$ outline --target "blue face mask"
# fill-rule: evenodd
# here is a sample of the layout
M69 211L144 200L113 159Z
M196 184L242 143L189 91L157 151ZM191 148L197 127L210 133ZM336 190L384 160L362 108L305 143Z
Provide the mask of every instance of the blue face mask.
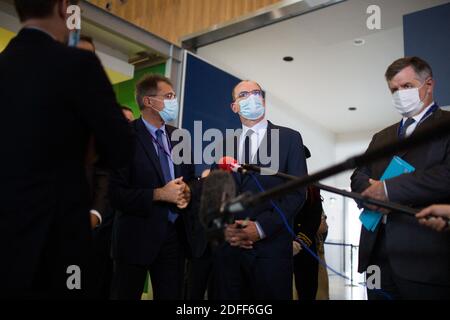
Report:
M164 100L164 109L161 111L159 113L164 122L170 122L176 119L178 115L179 111L179 107L177 99L174 99L170 100Z
M264 115L265 111L261 97L253 95L250 95L248 98L239 102L240 107L240 111L239 114L244 118L250 120L256 120L260 118Z

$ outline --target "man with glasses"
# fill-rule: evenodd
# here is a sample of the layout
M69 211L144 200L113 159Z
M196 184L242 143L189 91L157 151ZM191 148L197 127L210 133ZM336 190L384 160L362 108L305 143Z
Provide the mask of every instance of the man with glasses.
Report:
M383 299L387 295L393 299L448 299L450 295L450 233L438 233L421 225L414 216L379 210L385 214L374 231L370 231L363 226L360 241L359 272L365 272L370 265L377 265L381 271L381 288L385 294L380 294L380 290L368 290L368 299ZM396 154L413 167L415 171L381 182L381 177L393 158L388 157L370 165L358 168L352 176L352 189L368 197L383 201L387 200L417 208L422 208L438 202L447 203L450 199L450 136L447 135L413 149ZM434 101L433 92L435 83L430 65L419 57L406 57L393 62L387 70L385 76L392 94L394 106L404 119L399 122L375 134L369 146L368 151L376 150L386 144L421 132L443 120L448 121L450 113L440 109ZM378 208L368 207L374 211Z
M190 200L190 189L185 183L194 178L194 168L192 164L174 164L171 152L176 143L171 137L176 128L167 124L178 118L178 103L171 82L167 78L157 75L148 75L138 82L136 89L136 99L143 117L131 123L137 138L136 149L132 163L126 168L114 172L111 176L111 189L110 198L113 206L118 212L115 217L112 248L114 263L112 299L140 299L148 271L149 271L155 300L169 300L182 299L182 291L184 276L184 266L187 247L186 232L187 225L183 215Z
M280 215L268 201L259 204L235 216L235 223L227 227L225 233L227 242L215 252L211 297L215 299L269 299L292 300L292 276L293 272L292 259L293 246L292 241L293 237L287 229ZM304 148L300 133L288 128L277 126L266 120L265 95L260 85L253 81L242 81L233 89L231 109L240 117L242 125L242 134L231 143L238 145L233 154L227 154L227 138L225 142L224 155L235 158L241 163L253 163L260 166L269 166L262 159L261 150L267 149L271 160L277 159L279 171L292 175L301 177L307 174L307 169ZM256 175L256 181L249 176L233 173L240 194L247 192L260 193L262 188L270 189L284 183L282 179L271 176ZM286 217L287 223L292 229L294 216L301 208L305 200L305 190L296 190L281 197L274 201ZM272 136L278 134L279 141L273 141Z

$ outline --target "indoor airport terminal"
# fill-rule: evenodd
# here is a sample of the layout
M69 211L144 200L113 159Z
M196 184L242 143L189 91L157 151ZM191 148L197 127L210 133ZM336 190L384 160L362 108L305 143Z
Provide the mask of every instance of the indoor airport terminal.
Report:
M160 314L179 317L274 316L284 307L327 304L348 306L421 300L450 300L450 0L0 0L0 106L4 112L0 127L0 301L133 301L160 307Z

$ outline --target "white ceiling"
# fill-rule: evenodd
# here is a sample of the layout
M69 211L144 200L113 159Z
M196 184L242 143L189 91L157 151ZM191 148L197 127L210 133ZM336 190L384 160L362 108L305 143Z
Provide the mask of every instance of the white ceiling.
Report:
M449 2L442 0L348 0L348 1L244 34L199 49L197 54L242 78L257 80L268 92L268 100L272 96L275 101L297 111L299 115L314 122L336 134L377 130L399 120L399 116L391 106L391 99L384 77L384 73L388 65L396 59L403 56L403 34L402 15ZM373 4L380 6L381 10L382 30L370 30L366 27L367 7ZM363 46L357 47L353 45L354 38L363 38L367 43ZM285 56L294 56L294 62L287 63L281 60ZM356 112L347 111L349 107L359 108Z

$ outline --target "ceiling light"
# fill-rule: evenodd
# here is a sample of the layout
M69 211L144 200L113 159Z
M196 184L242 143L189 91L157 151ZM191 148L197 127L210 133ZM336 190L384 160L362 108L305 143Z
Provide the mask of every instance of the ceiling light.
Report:
M366 43L364 39L358 38L353 40L353 44L356 46L362 46Z

